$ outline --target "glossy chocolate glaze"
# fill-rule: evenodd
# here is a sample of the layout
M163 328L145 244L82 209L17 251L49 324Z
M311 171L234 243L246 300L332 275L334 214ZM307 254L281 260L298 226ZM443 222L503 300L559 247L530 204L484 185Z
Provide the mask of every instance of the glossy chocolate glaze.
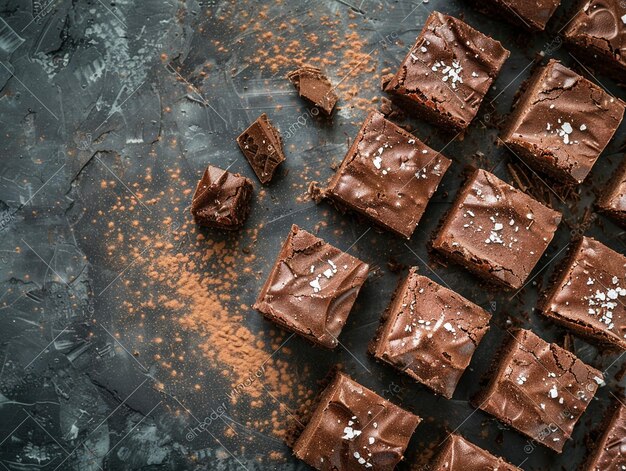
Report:
M623 471L626 467L626 406L619 402L617 406L604 425L604 431L599 440L595 445L596 447L584 469L586 471Z
M497 41L483 34L456 18L434 11L429 17L415 44L401 65L395 76L385 87L385 91L395 94L412 102L425 117L444 127L449 127L456 131L463 131L476 115L483 98L509 55L508 51Z
M294 445L294 455L318 470L355 471L371 470L392 471L402 458L410 438L421 419L384 399L372 391L357 383L344 374L339 373L323 394L315 412L305 429Z
M250 180L238 174L234 174L213 166L208 166L197 186L192 200L191 211L196 223L204 226L232 230L240 228L245 221L249 212L249 204L253 189L253 185Z
M602 89L556 61L552 59L547 65L536 72L520 102L512 115L502 139L511 150L526 160L528 164L565 182L582 183L601 153L612 138L623 117L624 111L624 103L608 94Z
M541 308L545 315L570 328L586 337L626 351L626 257L614 251L592 238L583 237L574 248L571 256Z
M337 340L360 289L367 277L369 268L367 264L327 243L294 224L278 256L277 261L259 295L254 307L272 321L291 331L298 333L313 342L331 349L338 344Z
M370 112L341 165L326 191L327 195L341 206L358 212L387 229L406 238L410 238L423 214L430 199L436 190L451 161L424 144L418 139L384 118L380 112Z
M285 160L282 145L282 140L279 133L269 120L264 112L256 121L236 139L242 152L250 164L261 183L268 183L272 178L277 166Z
M433 242L433 247L477 274L489 280L514 289L521 288L528 276L539 260L549 244L561 219L561 214L545 206L486 171L478 169L474 172L460 191L454 204Z
M468 441L461 436L456 434L451 434L447 439L442 449L435 458L434 464L428 469L434 471L522 471L517 467L512 465L501 458L497 457Z
M626 157L625 157L613 176L599 200L597 204L599 209L624 227L626 227Z
M489 328L490 315L486 311L454 292L417 273L417 268L411 268L407 278L401 282L384 316L379 330L370 350L375 357L397 368L447 398L451 398L461 376L469 364L476 347Z
M601 372L585 364L570 352L554 344L547 343L529 330L519 330L511 334L512 337L504 349L505 354L498 366L486 391L474 401L478 407L524 434L535 442L540 443L560 453L571 434L576 423L587 407L598 387L603 381Z
M330 81L317 67L305 66L288 73L288 78L294 85L298 91L300 96L304 98L317 107L327 115L331 115L338 98Z
M615 77L624 81L626 72L626 3L622 0L583 0L578 7L576 15L571 19L565 33L566 41L574 46L576 50L582 52L583 57L589 61L592 66L596 67L599 59Z

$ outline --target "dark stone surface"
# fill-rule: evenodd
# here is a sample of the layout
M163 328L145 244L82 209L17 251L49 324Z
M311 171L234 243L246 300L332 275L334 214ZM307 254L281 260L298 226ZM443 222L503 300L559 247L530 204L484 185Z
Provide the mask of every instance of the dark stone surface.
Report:
M535 54L541 51L586 74L575 58L561 48L557 33L572 2L564 2L547 32L532 36L472 11L460 0L405 1L337 0L267 2L259 1L76 1L4 0L0 2L0 466L10 470L259 469L304 469L281 440L248 420L286 411L264 396L264 411L230 407L225 418L237 433L225 436L223 424L190 442L184 434L195 421L180 405L202 418L220 404L229 387L219 374L221 367L190 355L175 363L180 377L192 377L202 368L206 394L196 394L192 382L174 381L154 355L193 352L199 341L190 332L177 344L170 325L157 319L170 312L155 306L143 323L126 320L125 303L133 294L126 284L141 281L133 261L141 252L131 239L120 242L122 255L107 253L106 225L123 226L132 235L131 219L138 220L144 233L168 237L191 218L184 204L149 201L163 190L177 191L168 173L176 168L193 186L208 163L254 178L234 139L263 110L285 137L287 160L265 199L255 199L248 227L261 227L255 244L249 233L219 238L253 248L253 273L267 273L292 222L310 230L322 220L318 236L378 268L361 293L340 339L344 347L336 352L317 350L297 338L281 356L299 372L305 363L311 370L301 381L313 390L331 366L339 362L354 379L424 418L407 451L408 462L418 462L452 430L524 469L574 469L586 455L584 438L615 397L623 398L623 359L570 336L533 312L539 294L573 236L585 232L623 254L626 250L623 232L602 216L586 218L584 213L621 159L626 136L623 125L582 186L566 198L554 194L559 187L535 178L534 194L564 213L564 221L529 285L513 296L483 289L479 281L457 266L424 265L430 259L425 245L457 191L465 163L482 166L510 182L509 163L526 170L516 157L496 145L495 125L508 110L519 85L530 75ZM313 32L319 36L316 54L328 51L332 43L314 20L328 15L345 32L353 28L365 39L378 73L396 68L432 10L463 17L468 23L501 41L512 54L463 141L455 141L426 124L412 121L417 137L454 160L411 240L404 242L322 205L295 200L303 191L294 185L306 164L315 168L306 178L324 181L332 175L331 163L340 162L367 113L342 98L330 122L315 118L284 76L293 66L270 70L248 60L258 48L264 27L291 40ZM469 406L468 399L482 388L479 382L511 326L531 328L547 341L566 342L586 362L606 372L607 382L582 418L565 453L560 456L499 425L495 419ZM447 285L493 313L492 325L451 401L439 397L367 356L366 347L399 278L387 268L390 261L419 266L421 273ZM252 305L265 276L249 276L238 293L243 304ZM325 68L333 84L344 80L360 88L364 76L347 77L339 59ZM255 333L274 329L252 310L242 322ZM265 16L257 18L261 29L232 30L225 23L244 24L266 3ZM626 98L626 92L598 73L595 79L619 97ZM110 209L121 200L135 207L132 217ZM297 17L301 25L279 30L279 24ZM284 455L283 461L265 459L271 451ZM362 91L365 98L381 94L373 88ZM163 336L163 345L141 341ZM161 215L171 215L171 224L162 225ZM300 405L294 401L285 405L293 411ZM103 189L102 180L116 183ZM143 180L149 168L152 182Z

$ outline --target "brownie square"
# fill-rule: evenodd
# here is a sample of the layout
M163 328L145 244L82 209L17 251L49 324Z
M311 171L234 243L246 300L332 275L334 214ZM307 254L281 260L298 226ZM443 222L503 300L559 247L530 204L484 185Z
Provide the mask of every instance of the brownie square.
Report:
M543 31L556 10L560 4L562 0L470 0L479 10L483 10L486 13L495 15L512 23L533 31Z
M528 330L519 330L511 334L512 337L503 350L504 355L492 376L491 381L483 395L474 401L480 409L493 415L501 421L537 442L560 453L571 434L576 423L587 407L603 379L602 373L581 361L573 354L557 345L546 342Z
M490 281L508 288L520 289L551 241L561 219L561 214L547 207L484 170L479 169L474 171L460 191L452 208L445 218L433 243L433 247L476 274Z
M385 87L385 91L398 96L413 105L420 116L442 127L454 132L460 132L466 129L475 116L484 97L510 53L497 41L483 34L456 18L434 11L428 18L424 27L415 44L392 79Z
M311 66L304 66L289 73L288 78L295 87L301 96L329 117L332 113L338 98L330 81L319 69Z
M564 33L565 40L572 48L575 54L588 63L594 68L623 82L626 75L626 3L622 0L584 0L579 3L576 13L570 21Z
M417 268L411 268L407 277L400 283L392 301L384 315L375 339L370 347L370 351L376 358L397 368L446 398L451 398L458 382L467 367L478 344L489 328L490 315L486 311L454 292L417 273Z
M196 223L203 226L231 230L239 229L245 221L249 213L250 200L253 190L253 185L250 180L238 174L234 174L209 164L197 186L192 200L191 211Z
M584 469L586 471L620 471L626 469L626 406L619 402L613 409L604 424L604 431L599 440L595 443L596 447L594 451L589 458Z
M597 202L598 209L613 219L622 226L626 228L626 157L622 162L609 182L605 190Z
M402 458L410 438L421 419L417 416L391 403L370 390L362 386L344 374L339 372L333 382L326 388L312 417L301 435L295 443L293 449L295 456L318 470L359 471L366 469L392 471Z
M436 190L451 161L426 145L409 133L384 118L381 113L372 110L367 117L341 165L325 192L340 208L346 208L365 216L375 223L405 238L410 238L423 214L430 199Z
M427 469L430 471L521 471L521 469L512 465L501 458L497 457L468 441L461 436L453 433L447 439L442 449L436 456L433 464Z
M511 116L502 137L502 141L514 152L532 167L566 183L577 184L582 183L596 161L613 136L620 124L624 113L624 103L608 94L601 88L554 60L550 60L548 64L537 71L531 79L523 95Z
M258 297L254 308L262 313L265 317L286 329L294 332L323 347L334 348L338 343L337 339L344 325L361 287L366 280L369 268L367 264L321 240L312 234L293 225L271 272Z
M273 126L265 113L263 113L237 139L238 145L260 181L264 184L269 182L272 178L277 166L285 160L282 145L282 139L277 129Z
M626 257L614 251L592 238L584 237L574 247L571 256L565 265L541 307L542 312L548 317L585 337L620 350L626 350L626 274Z

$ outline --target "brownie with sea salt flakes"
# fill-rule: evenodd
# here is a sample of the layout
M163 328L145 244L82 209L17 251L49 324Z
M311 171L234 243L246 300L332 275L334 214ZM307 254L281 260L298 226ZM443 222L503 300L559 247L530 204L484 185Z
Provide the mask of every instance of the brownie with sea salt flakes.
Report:
M503 459L495 456L483 449L470 442L458 434L453 433L447 439L441 450L434 459L434 462L428 469L432 471L521 471L521 469L507 462Z
M422 117L453 132L462 132L474 118L484 97L510 53L497 41L483 34L456 18L434 11L428 18L424 27L416 42L394 76L385 86L386 91L399 97L414 107L417 113Z
M489 328L490 315L486 311L454 292L417 273L417 268L411 268L408 275L399 285L390 304L385 313L375 338L370 346L370 352L378 359L391 365L447 398L451 398L458 382L468 365L477 346Z
M622 471L626 469L626 406L618 402L604 423L603 432L599 439L595 444L596 447L590 456L583 471Z
M587 365L570 352L554 344L546 342L530 331L521 329L515 332L510 333L511 337L503 350L504 354L492 375L492 379L484 393L472 401L479 408L532 439L559 453L563 450L565 443L570 437L577 422L586 409L603 380L601 372Z
M601 88L554 60L550 60L548 64L540 69L534 74L511 116L502 135L502 140L508 148L534 168L566 183L579 184L585 179L592 167L615 133L623 118L625 106L623 102L610 95Z
M597 203L598 209L624 227L626 227L626 156L609 182Z
M327 243L310 233L293 225L266 282L262 288L254 307L269 320L290 331L294 332L323 347L334 348L338 343L337 339L344 325L361 287L366 280L369 268L367 264Z
M406 238L410 238L423 214L430 199L436 190L451 161L426 145L409 133L384 118L382 114L373 110L367 117L341 165L324 193L342 209L346 209L359 213L386 229Z
M568 24L564 33L565 41L573 50L576 55L589 64L596 70L607 74L623 82L626 75L626 3L622 0L581 0L575 14Z
M243 176L226 171L214 166L209 165L198 184L193 197L191 207L191 212L196 223L203 226L231 230L239 229L245 221L249 213L251 196L253 191L253 185L251 181Z
M478 169L474 171L461 189L452 208L445 218L433 242L434 248L476 274L490 281L508 288L520 289L551 241L561 218L561 214L549 208L485 170Z
M308 66L303 66L289 73L288 78L298 91L300 96L304 98L313 105L317 107L324 113L330 117L333 111L338 98L330 81L322 72L319 68Z
M393 404L361 385L342 373L338 373L335 378L322 394L311 419L293 446L294 455L317 470L358 471L365 469L392 471L402 458L410 438L421 419L417 416Z
M282 140L278 130L274 127L265 113L263 113L237 139L238 145L260 181L264 184L269 182L273 176L277 166L285 160L282 144Z
M571 256L566 262L557 279L540 308L546 316L587 338L617 349L626 350L626 275L626 257L614 251L591 237L584 237L574 246Z

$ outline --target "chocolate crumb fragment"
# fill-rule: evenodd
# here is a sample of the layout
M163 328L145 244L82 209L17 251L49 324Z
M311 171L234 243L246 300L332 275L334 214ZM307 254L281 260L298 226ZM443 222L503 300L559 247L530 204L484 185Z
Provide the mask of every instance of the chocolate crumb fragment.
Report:
M244 223L249 213L251 196L253 191L253 184L249 179L243 176L226 171L209 164L197 186L192 200L191 211L196 223L203 226L229 230L239 229Z
M271 180L278 165L285 160L281 137L277 129L273 126L265 113L263 113L237 139L240 149L250 164L261 183L266 184Z
M323 111L329 117L332 113L338 98L330 81L318 68L310 66L304 66L289 73L287 77L294 85L298 91L300 96L304 98Z

